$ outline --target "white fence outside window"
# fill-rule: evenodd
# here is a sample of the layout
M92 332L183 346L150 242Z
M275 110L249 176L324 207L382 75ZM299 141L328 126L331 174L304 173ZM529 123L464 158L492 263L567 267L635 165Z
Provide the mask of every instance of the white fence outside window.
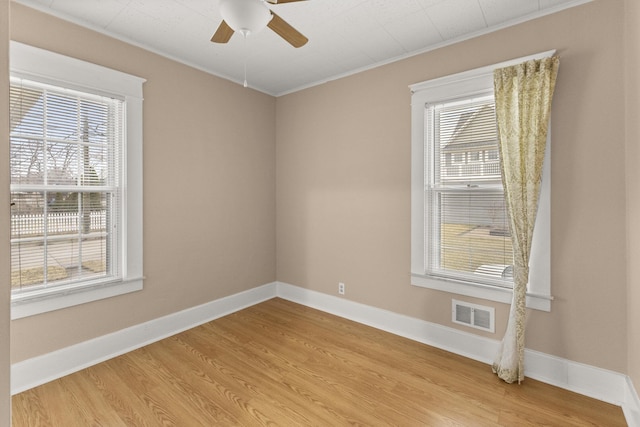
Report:
M45 228L45 214L11 214L11 239L28 237L43 236ZM58 212L54 213L47 213L46 218L47 234L75 234L84 227L84 222L87 218L82 214L75 212ZM106 211L90 211L88 217L90 232L102 231L106 231Z

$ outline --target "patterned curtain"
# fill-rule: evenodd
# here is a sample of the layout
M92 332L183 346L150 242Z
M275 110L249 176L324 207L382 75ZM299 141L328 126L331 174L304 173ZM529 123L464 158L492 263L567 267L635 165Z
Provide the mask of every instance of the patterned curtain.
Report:
M503 380L510 383L524 379L526 293L529 275L529 259L534 226L536 217L551 104L559 63L559 57L550 57L539 60L532 60L513 66L494 70L494 87L502 177L510 222L514 259L514 283L513 296L507 328L492 370Z

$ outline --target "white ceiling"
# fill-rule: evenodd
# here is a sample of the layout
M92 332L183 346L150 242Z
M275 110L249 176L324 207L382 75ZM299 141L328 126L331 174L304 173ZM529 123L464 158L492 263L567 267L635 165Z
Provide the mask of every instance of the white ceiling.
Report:
M227 44L214 44L209 40L222 19L218 11L218 0L15 0L23 4L101 32L235 82L243 82L244 57L246 57L248 86L271 95L281 95L449 44L590 1L586 0L310 0L270 6L280 16L311 40L305 46L295 49L268 28L245 39L236 33Z

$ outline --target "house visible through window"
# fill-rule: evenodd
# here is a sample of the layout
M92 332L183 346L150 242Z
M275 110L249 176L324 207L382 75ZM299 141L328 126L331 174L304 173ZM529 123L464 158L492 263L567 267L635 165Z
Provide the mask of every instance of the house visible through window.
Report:
M123 141L123 101L13 78L10 87L10 142L11 192L11 286L14 293L44 288L83 283L89 280L118 279L120 275L118 251L121 189L121 149Z
M143 282L142 243L142 88L144 79L94 64L12 41L10 49L10 130L11 263L12 319L24 317L140 290Z

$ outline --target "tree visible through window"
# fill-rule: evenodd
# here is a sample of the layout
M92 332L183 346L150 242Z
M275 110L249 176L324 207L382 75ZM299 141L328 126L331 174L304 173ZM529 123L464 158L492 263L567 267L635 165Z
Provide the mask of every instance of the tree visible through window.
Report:
M465 280L511 286L513 256L498 157L491 154L497 152L497 131L493 95L425 105L425 149L429 162L425 182L428 204L426 208L427 258L425 263L429 275Z
M12 79L10 89L10 155L12 208L11 215L11 286L14 293L59 286L75 286L91 282L116 278L120 275L117 255L120 211L120 152L123 139L123 101L19 79Z

